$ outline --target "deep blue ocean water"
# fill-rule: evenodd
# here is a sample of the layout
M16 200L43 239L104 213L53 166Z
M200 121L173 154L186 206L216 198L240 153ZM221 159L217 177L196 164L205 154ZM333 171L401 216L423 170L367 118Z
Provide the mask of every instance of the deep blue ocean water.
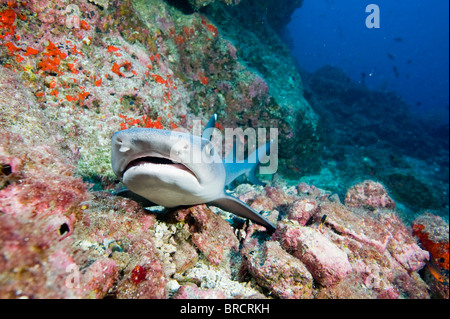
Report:
M327 64L339 67L353 80L363 82L369 89L387 91L396 91L410 106L412 113L423 119L428 120L429 126L448 123L449 115L449 2L444 0L373 0L369 1L357 0L304 0L303 6L294 12L291 23L287 27L291 38L292 52L300 67L307 71L312 72ZM378 4L380 16L380 28L366 28L366 18L371 13L365 13L368 4Z

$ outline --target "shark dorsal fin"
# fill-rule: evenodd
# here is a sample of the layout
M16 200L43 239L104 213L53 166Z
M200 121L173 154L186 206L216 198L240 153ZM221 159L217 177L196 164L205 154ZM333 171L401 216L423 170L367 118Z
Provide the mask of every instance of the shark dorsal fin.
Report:
M213 114L207 124L202 134L202 138L211 141L212 135L214 131L217 118L217 114Z

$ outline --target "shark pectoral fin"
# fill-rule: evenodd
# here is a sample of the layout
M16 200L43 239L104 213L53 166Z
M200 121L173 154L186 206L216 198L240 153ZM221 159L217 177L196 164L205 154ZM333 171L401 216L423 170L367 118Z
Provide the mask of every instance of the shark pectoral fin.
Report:
M223 196L206 204L210 205L215 206L219 208L230 212L241 217L250 219L255 222L265 227L266 227L267 231L271 233L275 231L276 227L265 218L252 208L238 199L224 194Z
M124 188L114 193L114 195L131 199L131 200L135 201L143 207L147 207L158 206L158 205L143 197L135 193L134 193L126 188Z

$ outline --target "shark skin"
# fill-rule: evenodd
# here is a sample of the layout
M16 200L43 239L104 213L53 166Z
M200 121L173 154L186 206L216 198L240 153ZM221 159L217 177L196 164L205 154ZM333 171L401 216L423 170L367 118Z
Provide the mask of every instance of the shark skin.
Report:
M210 141L217 117L214 113L201 137L185 133L158 129L142 128L134 128L116 132L112 137L111 154L111 163L113 171L127 189L119 192L117 195L133 199L145 207L157 205L166 207L191 206L201 204L212 205L253 221L265 227L268 232L273 232L276 228L268 220L242 201L225 193L224 188L236 178L245 173L252 182L259 182L254 174L256 168L270 146L271 142L260 148L248 157L254 161L238 161L228 158L224 162Z

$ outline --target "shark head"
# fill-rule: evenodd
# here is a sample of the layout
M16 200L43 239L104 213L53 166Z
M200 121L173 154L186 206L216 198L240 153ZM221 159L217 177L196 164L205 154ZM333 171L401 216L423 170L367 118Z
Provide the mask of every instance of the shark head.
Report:
M268 220L248 205L224 192L225 185L230 183L240 175L245 174L252 183L260 184L254 173L266 152L270 147L272 141L261 147L248 157L254 161L237 161L234 157L223 160L210 141L217 117L214 113L201 137L185 133L157 129L141 128L136 128L119 131L113 134L111 148L111 164L114 172L127 189L118 192L118 196L125 196L139 202L145 207L156 204L167 207L188 206L203 204L207 204L215 206L245 218L249 218L265 227L269 231L273 232L276 228Z
M201 137L179 132L145 128L136 128L116 132L112 139L112 150L111 157L112 169L126 187L133 192L148 199L156 204L168 207L173 207L183 205L193 205L208 202L222 194L225 184L225 170L221 159L210 141Z

